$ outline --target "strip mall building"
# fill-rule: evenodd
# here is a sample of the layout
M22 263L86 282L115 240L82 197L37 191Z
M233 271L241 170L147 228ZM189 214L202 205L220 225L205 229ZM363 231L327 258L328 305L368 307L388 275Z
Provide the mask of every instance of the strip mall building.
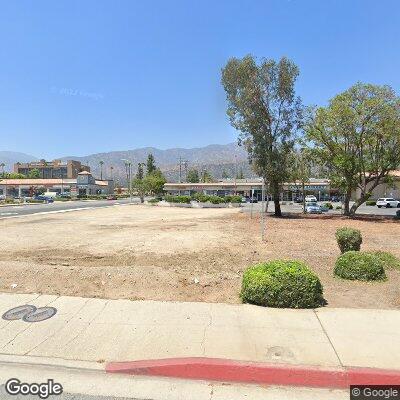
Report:
M239 179L235 180L228 180L212 183L165 183L164 190L169 194L175 195L179 194L184 195L191 195L198 192L210 195L217 195L222 196L236 194L249 197L255 197L261 200L262 192L262 179ZM308 180L305 186L306 195L313 195L319 200L323 201L340 194L339 190L332 187L329 179L315 179ZM383 183L373 190L371 198L375 200L381 197L393 197L400 200L400 171L394 171L391 175L394 181L390 184ZM280 197L282 201L291 201L300 196L302 191L301 182L284 183ZM352 198L356 198L356 193L354 193Z
M7 192L7 197L17 197L32 196L38 191L44 191L61 193L73 195L86 195L109 194L114 192L113 180L97 180L87 171L83 171L78 173L76 178L28 179L0 179L0 195L5 195Z

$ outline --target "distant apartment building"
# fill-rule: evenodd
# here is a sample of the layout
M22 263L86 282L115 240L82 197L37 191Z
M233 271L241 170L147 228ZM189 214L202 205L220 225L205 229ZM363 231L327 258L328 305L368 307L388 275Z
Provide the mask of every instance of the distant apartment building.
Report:
M70 160L65 161L59 160L47 161L43 160L26 163L18 163L14 164L14 172L22 174L28 176L32 170L38 170L40 178L45 179L58 179L62 178L71 179L76 179L79 173L85 171L90 173L90 167L82 164L80 161Z

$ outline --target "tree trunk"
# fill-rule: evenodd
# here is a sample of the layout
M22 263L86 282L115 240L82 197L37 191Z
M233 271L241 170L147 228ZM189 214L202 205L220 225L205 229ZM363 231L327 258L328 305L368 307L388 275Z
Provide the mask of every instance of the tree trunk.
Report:
M305 194L305 184L303 180L302 183L302 194L303 210L304 215L306 212Z
M273 197L274 204L275 210L274 215L278 217L281 217L282 215L280 204L280 197L279 184L275 183L272 185Z
M351 190L348 190L345 195L344 202L344 215L349 216L350 216L350 205L349 205L351 198Z

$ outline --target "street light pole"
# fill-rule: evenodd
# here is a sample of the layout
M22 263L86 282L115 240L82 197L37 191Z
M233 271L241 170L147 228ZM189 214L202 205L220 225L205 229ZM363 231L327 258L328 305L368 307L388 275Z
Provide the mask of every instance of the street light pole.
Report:
M133 201L132 194L132 165L133 163L129 160L125 159L121 159L125 164L126 170L127 168L128 184L129 185L128 187L130 198L130 203L134 202Z

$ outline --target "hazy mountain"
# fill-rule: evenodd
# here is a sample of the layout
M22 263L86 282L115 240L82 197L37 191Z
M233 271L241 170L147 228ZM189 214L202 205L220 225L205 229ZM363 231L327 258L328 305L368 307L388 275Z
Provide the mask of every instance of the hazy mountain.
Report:
M175 148L164 150L151 147L122 151L115 151L104 153L97 153L82 157L72 156L62 157L63 160L70 159L78 160L85 164L89 164L91 170L95 176L100 176L100 161L104 161L103 170L103 177L108 178L111 176L111 165L113 168L113 173L114 179L119 179L122 185L126 183L126 173L124 163L122 160L127 159L132 161L135 174L138 162L145 162L149 153L152 153L155 158L157 164L165 174L169 181L177 181L179 178L179 160L181 157L182 163L182 180L185 176L186 169L196 168L200 170L203 168L208 170L215 178L221 178L224 169L227 175L233 177L235 173L235 169L239 172L241 168L245 177L253 176L250 168L247 162L247 152L235 143L231 143L224 145L211 145L204 147L187 149L181 148ZM187 168L185 168L185 161L187 161Z
M182 161L181 176L184 181L187 170L194 168L200 170L205 169L212 174L213 178L220 179L224 173L227 177L234 178L235 171L239 174L242 170L244 177L252 177L254 175L247 161L247 155L246 151L235 143L232 143L224 145L211 145L203 147L187 149L181 148L174 148L165 150L161 150L153 147L142 148L124 151L116 151L92 154L83 157L73 156L59 157L64 160L72 159L80 161L84 164L89 164L91 170L96 177L100 177L100 161L104 161L103 170L103 178L111 178L111 165L113 168L113 175L114 179L119 180L121 185L126 185L126 172L123 159L131 160L134 166L134 173L136 173L138 162L145 162L149 153L153 153L157 165L163 172L169 181L179 181L179 161L180 157ZM0 151L0 164L4 162L6 164L5 171L11 171L14 163L38 160L38 158L24 153L5 151Z
M4 163L5 165L5 171L12 171L13 169L14 163L21 162L26 162L38 160L37 158L31 155L25 154L26 153L7 151L0 151L0 164Z

